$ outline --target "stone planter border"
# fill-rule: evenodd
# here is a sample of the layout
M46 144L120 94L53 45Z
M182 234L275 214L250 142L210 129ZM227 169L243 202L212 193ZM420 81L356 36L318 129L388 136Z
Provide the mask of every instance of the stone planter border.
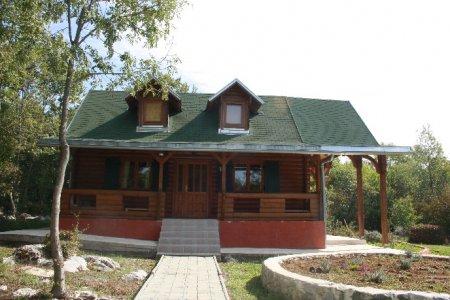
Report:
M362 251L358 251L342 253L315 253L274 257L265 260L263 264L262 275L262 284L269 290L282 295L289 299L359 299L363 300L368 299L393 299L404 300L408 299L415 300L429 299L438 300L450 300L450 294L429 292L394 290L389 290L370 287L360 287L318 279L298 274L288 271L281 266L282 262L289 259L296 258L319 256L338 256L350 254L367 254L404 255L398 251L388 252L381 250L368 252ZM427 255L426 257L433 257L448 260L450 260L450 257L443 256Z

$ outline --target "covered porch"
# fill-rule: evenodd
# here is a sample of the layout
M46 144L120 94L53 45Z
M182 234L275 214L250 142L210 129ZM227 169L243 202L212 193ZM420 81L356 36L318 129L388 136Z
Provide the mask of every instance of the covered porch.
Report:
M211 218L220 220L221 242L229 246L235 246L243 239L248 241L241 246L263 246L276 240L303 239L316 240L311 243L281 243L285 247L294 247L304 245L308 247L323 247L325 242L326 197L324 191L326 176L332 166L332 155L320 154L252 153L216 152L136 151L85 149L73 149L71 171L67 188L63 192L61 211L61 225L68 228L74 225L76 214L80 225L90 233L111 236L158 240L163 218ZM348 155L355 167L357 178L357 220L360 236L364 236L364 202L362 188L362 162L364 158L372 163L380 176L381 230L384 244L388 242L387 198L386 189L386 155L371 156L366 154Z

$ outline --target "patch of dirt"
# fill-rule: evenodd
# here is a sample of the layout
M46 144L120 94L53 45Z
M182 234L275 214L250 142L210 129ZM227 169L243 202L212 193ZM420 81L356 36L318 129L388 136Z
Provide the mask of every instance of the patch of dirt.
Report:
M425 291L430 291L442 293L450 293L450 259L433 258L416 256L409 258L402 255L376 254L349 254L345 255L320 257L298 258L285 261L282 266L289 271L310 277L322 279L334 282L358 286L368 286L385 289Z

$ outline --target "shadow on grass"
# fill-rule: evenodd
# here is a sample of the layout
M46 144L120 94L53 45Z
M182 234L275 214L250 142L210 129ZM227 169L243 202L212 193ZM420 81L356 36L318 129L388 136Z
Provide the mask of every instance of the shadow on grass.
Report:
M251 279L246 283L245 287L249 294L254 296L255 298L260 299L266 300L285 299L284 297L276 293L271 292L269 291L262 285L261 276L256 276Z

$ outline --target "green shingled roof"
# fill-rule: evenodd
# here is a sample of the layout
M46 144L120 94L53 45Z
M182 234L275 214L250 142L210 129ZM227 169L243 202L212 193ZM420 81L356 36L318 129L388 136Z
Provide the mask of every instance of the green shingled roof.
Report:
M379 145L352 106L348 101L323 100L274 96L259 96L264 100L265 104L261 106L257 114L250 117L249 134L235 135L224 135L218 133L218 112L205 110L208 99L212 94L181 93L182 111L170 117L169 124L169 130L165 132L136 132L137 121L136 112L129 111L125 99L128 93L120 91L90 91L83 102L70 125L68 135L68 139L85 140L103 140L142 143L206 143L229 144L282 145L351 146L376 147Z

